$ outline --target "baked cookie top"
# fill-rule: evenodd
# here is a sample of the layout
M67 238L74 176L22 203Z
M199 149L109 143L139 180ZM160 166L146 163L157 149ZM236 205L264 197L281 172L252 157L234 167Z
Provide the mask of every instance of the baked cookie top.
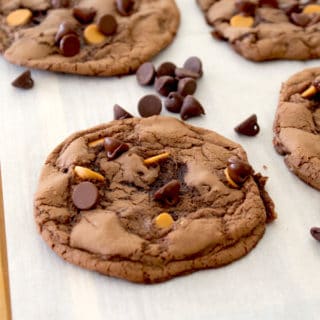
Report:
M197 0L206 17L207 22L214 27L213 35L218 39L230 41L230 43L237 52L246 58L255 61L261 61L277 59L306 60L320 57L320 51L319 47L320 37L320 5L309 1L286 0Z
M320 93L320 68L311 68L298 73L289 78L283 85L281 90L279 103L274 122L274 145L277 151L284 156L285 162L291 171L304 181L315 188L320 189Z
M100 76L108 76L132 73L144 62L149 60L161 50L171 43L177 31L179 24L179 12L174 0L52 0L0 0L0 50L6 59L13 63L30 67L61 72Z
M67 261L98 272L136 282L152 283L166 280L175 276L201 269L225 265L247 254L256 244L264 233L266 222L275 218L272 201L264 189L265 178L254 173L241 146L211 131L192 126L170 117L155 116L148 118L133 118L115 121L72 135L55 149L49 156L43 168L35 198L35 219L41 234L50 247Z

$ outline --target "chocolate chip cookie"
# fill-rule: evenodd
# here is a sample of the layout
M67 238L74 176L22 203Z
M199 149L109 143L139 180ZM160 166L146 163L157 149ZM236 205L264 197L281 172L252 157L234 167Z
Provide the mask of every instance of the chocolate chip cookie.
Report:
M320 68L311 68L295 74L284 83L281 90L279 103L274 122L274 146L278 153L284 156L285 163L291 171L308 184L320 190L320 92Z
M146 118L131 118L115 121L84 131L75 133L63 142L49 155L43 168L35 198L35 219L42 237L53 250L64 259L79 266L107 275L143 283L159 282L201 269L217 267L227 264L247 254L257 243L263 235L267 222L275 218L273 203L264 188L266 178L254 173L241 146L211 131L189 125L174 118L157 116Z
M60 72L99 76L109 76L133 73L143 62L147 61L171 43L177 31L179 24L179 12L174 0L30 0L0 1L0 51L9 62L30 67Z
M196 0L203 11L207 21L214 29L212 34L215 38L228 41L237 52L246 58L255 61L261 61L277 59L304 60L318 58L320 57L320 50L319 46L320 38L320 5L313 1L283 0Z

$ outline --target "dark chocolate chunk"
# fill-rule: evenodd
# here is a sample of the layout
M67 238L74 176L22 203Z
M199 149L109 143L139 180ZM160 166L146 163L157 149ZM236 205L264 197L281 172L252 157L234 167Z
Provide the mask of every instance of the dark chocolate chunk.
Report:
M158 67L156 73L157 73L157 77L166 76L170 76L174 77L175 75L175 73L176 65L171 62L164 62Z
M165 100L164 103L166 109L171 112L176 113L180 113L180 112L183 102L184 97L182 96L177 92L171 92Z
M123 153L129 150L129 146L125 143L119 140L114 138L106 137L104 140L104 146L106 153L107 151L107 156L109 160L112 160L118 157Z
M118 11L121 15L126 16L130 14L134 6L134 0L116 0L116 6Z
M177 81L175 78L168 76L163 76L155 79L155 89L160 95L165 96L165 97L169 95L169 93L177 90Z
M59 43L62 38L63 37L70 34L77 35L76 28L74 24L67 22L62 22L59 26L58 30L55 36L55 40L56 44L60 44Z
M291 21L295 24L302 27L306 27L311 21L311 16L307 14L303 13L292 13L290 17L291 17Z
M201 76L197 73L184 68L177 68L176 67L175 72L176 77L180 79L183 78L187 77L197 79Z
M116 20L113 15L110 14L106 14L101 17L100 18L98 22L98 27L99 31L105 35L112 35L116 33L117 27L118 25Z
M80 42L79 37L73 34L67 34L61 38L59 46L61 52L63 56L70 57L74 56L80 52Z
M253 2L248 0L236 0L235 5L237 12L244 14L242 15L250 16L254 16L257 5Z
M266 6L267 7L278 8L279 6L278 1L276 0L259 0L258 3L259 6L262 7Z
M139 67L136 73L136 77L139 84L142 85L150 85L154 83L154 81L156 74L154 66L151 62L145 62Z
M158 115L160 114L162 109L162 105L161 101L158 96L154 95L147 95L143 97L142 97L138 103L138 108L139 114L143 117L149 117L154 115Z
M88 181L84 181L86 182L82 182L75 186L72 193L72 200L74 204L78 209L83 210L88 210L95 206L98 200L99 193L97 187L92 183Z
M253 170L251 166L246 162L237 158L233 157L228 160L227 170L230 177L236 184L241 185L243 184L248 177L252 174L253 174Z
M70 1L68 0L51 0L51 3L52 7L57 9L58 8L68 8L70 4Z
M237 126L234 129L237 133L248 136L254 136L258 134L260 130L260 128L257 122L257 116L254 114L252 115Z
M200 116L200 115L205 114L204 108L202 106L199 101L192 96L191 95L187 95L184 100L181 108L180 115L183 120L187 120L188 118Z
M23 89L30 89L33 87L34 83L33 79L31 78L31 74L30 70L28 70L24 72L19 76L12 82L12 86Z
M84 24L88 24L92 22L96 14L96 10L92 8L78 7L74 7L73 10L73 15L80 23Z
M163 186L154 193L154 199L157 200L162 201L169 205L174 205L178 203L179 202L180 182L177 180L173 180Z
M114 119L116 120L120 120L129 118L133 118L133 116L120 106L116 104L115 104L113 108L114 115Z
M199 77L201 77L203 73L202 67L202 63L200 59L198 57L194 56L190 57L184 62L183 69L186 69L199 75Z
M178 90L177 90L182 96L193 95L195 92L197 88L197 84L195 80L192 78L182 78L184 79L180 79L178 83Z
M320 228L318 227L312 227L310 230L310 232L314 239L318 240L319 242L320 240Z

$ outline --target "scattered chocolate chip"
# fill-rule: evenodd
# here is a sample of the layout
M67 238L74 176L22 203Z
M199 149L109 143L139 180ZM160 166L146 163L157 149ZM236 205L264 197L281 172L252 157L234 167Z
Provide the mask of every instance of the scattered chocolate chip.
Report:
M84 181L86 182L82 182L75 186L75 187L72 194L72 200L74 204L78 209L83 210L88 210L95 206L98 200L98 197L99 193L97 187L92 183L88 181Z
M120 120L129 118L133 118L133 116L120 106L116 104L115 104L113 108L114 115L114 119L116 120Z
M201 76L199 74L184 68L176 68L175 70L175 74L177 78L181 79L187 77L197 79Z
M228 160L228 166L227 164L228 172L228 173L230 177L236 184L241 185L245 182L245 181L253 172L252 167L246 162L237 158L233 157Z
M157 78L155 81L155 89L160 95L165 96L165 97L169 95L169 93L177 90L177 81L175 78L168 76L164 76Z
M175 73L176 65L171 62L164 62L158 67L156 73L157 73L157 77L166 76L170 76L174 77L175 75Z
M75 25L68 22L64 22L60 24L57 32L55 36L55 40L56 44L59 44L60 41L62 37L63 37L70 34L77 35L76 28L75 30Z
M254 136L258 134L260 130L260 128L257 122L257 116L254 114L252 115L237 126L234 129L237 133L248 136Z
M195 80L192 78L182 78L184 79L180 79L178 83L178 90L177 90L182 96L193 95L195 92L197 88L197 84Z
M241 13L244 15L250 16L254 16L257 5L254 2L246 0L236 0L235 5L237 12Z
M295 24L302 27L305 27L310 23L311 19L310 15L302 13L292 13L290 17L291 17L291 21Z
M314 239L318 240L319 242L320 240L320 228L318 227L312 227L310 230L310 232Z
M73 34L69 34L64 36L63 36L60 41L59 47L61 52L63 56L67 57L71 57L74 56L80 52L80 42L79 37Z
M177 92L171 92L165 100L164 103L166 109L171 112L176 113L180 113L180 112L183 102L184 97L182 96Z
M116 0L116 6L118 11L121 15L126 16L130 14L133 8L134 4L134 0Z
M80 23L84 24L88 24L92 22L96 14L96 10L92 8L78 7L74 7L73 10L73 15Z
M98 27L99 31L105 35L112 35L116 32L117 28L118 25L116 20L113 15L109 14L106 14L101 17L100 18L98 22Z
M118 157L123 153L129 150L129 146L121 141L117 139L108 137L104 139L104 146L106 153L107 151L107 156L109 160L112 160Z
M191 95L187 95L184 100L181 108L180 115L183 120L187 120L189 118L199 116L203 114L205 114L205 112L202 106L199 101L192 96Z
M301 11L301 9L298 2L295 3L283 4L282 3L281 9L285 12L288 17L290 17L292 13L300 13Z
M144 86L145 85L150 85L154 83L154 81L156 74L154 66L151 62L145 62L139 67L136 73L136 77L139 84Z
M30 89L33 87L34 83L33 79L31 78L31 74L30 70L28 70L24 72L19 76L12 82L12 86L23 89Z
M68 8L70 4L70 1L68 0L51 0L51 4L53 8Z
M139 114L143 117L149 117L154 115L158 115L161 113L162 105L161 100L155 95L147 95L143 97L142 97L138 103L138 108Z
M267 7L277 8L279 7L278 2L277 0L259 0L258 3L259 6L262 7L266 6Z
M197 73L199 77L201 77L203 73L202 67L202 63L200 59L198 57L192 56L193 57L189 57L185 62L183 66L183 69L185 69L195 73L196 75Z
M154 193L154 199L157 200L163 201L167 204L169 205L173 205L177 204L179 200L180 182L177 180L172 180L159 189Z

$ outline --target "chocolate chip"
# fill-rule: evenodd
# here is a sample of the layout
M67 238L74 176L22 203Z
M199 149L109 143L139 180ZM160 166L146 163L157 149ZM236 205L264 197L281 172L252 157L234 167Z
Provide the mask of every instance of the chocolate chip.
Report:
M88 181L87 181L79 183L76 187L75 185L75 187L72 194L72 200L74 204L78 209L83 210L88 210L95 206L98 200L98 197L99 193L97 187L92 183Z
M68 8L70 4L70 1L68 0L51 0L51 4L53 8Z
M154 83L155 76L156 74L154 66L151 62L145 62L139 67L136 73L136 77L139 84L144 86L145 85L150 85Z
M59 43L62 37L63 37L70 34L77 35L76 28L74 24L67 22L62 22L59 26L58 30L55 36L55 40L56 44L60 44Z
M73 15L80 23L84 24L88 24L92 22L96 14L96 10L92 8L76 7L74 7L73 10Z
M285 12L288 17L290 17L292 13L300 13L301 11L301 9L298 2L295 3L283 4L282 3L281 9Z
M254 16L257 5L254 2L246 0L236 0L235 5L237 12L241 13L245 15L252 16Z
M101 17L100 18L98 22L98 27L99 31L105 35L112 35L116 32L117 28L118 25L116 20L113 15L109 14L106 14Z
M134 4L134 0L116 0L116 6L118 11L121 15L126 16L130 14L133 8Z
M170 76L174 77L175 75L175 73L176 65L170 62L164 62L158 67L156 73L157 73L157 77L166 76Z
M80 52L80 42L79 37L73 34L69 34L64 36L63 36L60 41L59 47L61 52L63 56L70 57L74 56Z
M180 112L183 102L184 97L182 96L177 92L171 92L165 100L164 103L166 109L171 112L176 113L180 113Z
M182 78L188 77L196 79L197 79L201 76L199 74L184 68L176 68L175 70L175 74L177 78L181 79Z
M193 57L189 57L185 62L183 66L183 70L184 69L188 70L194 73L199 75L199 77L201 77L203 73L202 67L202 63L200 59L198 57L192 56Z
M31 78L31 74L30 70L28 70L24 72L19 76L12 82L12 86L22 89L30 89L33 87L34 83L33 79Z
M302 13L292 13L290 17L291 17L291 21L295 24L302 27L305 27L310 23L311 19L310 15Z
M155 115L157 115L161 113L162 105L161 100L155 95L147 95L143 97L142 97L138 103L138 108L139 114L143 117L149 117Z
M320 228L318 227L312 227L310 230L310 232L314 239L318 240L319 242L320 240Z
M170 92L176 91L177 89L177 81L175 78L168 76L164 76L157 78L155 81L155 89L160 95L164 96L168 96Z
M257 116L254 114L252 115L237 126L234 129L237 133L248 136L254 136L258 134L260 130L260 128L257 122Z
M178 83L178 91L182 96L193 95L195 92L197 88L197 84L195 80L192 78L182 78L184 79L180 79Z
M202 106L199 101L192 96L191 95L187 95L184 100L181 108L180 115L183 120L187 120L189 118L199 116L203 114L205 114L205 112Z
M177 180L172 180L159 189L154 193L154 199L157 200L163 201L167 204L169 205L173 205L177 204L179 200L180 182Z
M114 138L106 137L104 140L104 146L106 153L107 151L107 156L109 160L112 160L118 157L123 153L129 150L129 146L125 143L119 140Z
M116 104L115 104L113 108L114 115L114 119L116 120L120 120L129 118L133 118L133 116L120 106Z
M278 8L279 6L278 1L276 0L259 0L258 3L259 6L262 7L266 6L267 7Z
M252 167L246 162L237 158L233 157L228 160L228 166L227 164L228 172L228 173L230 177L236 184L241 185L245 182L245 181L253 172Z

